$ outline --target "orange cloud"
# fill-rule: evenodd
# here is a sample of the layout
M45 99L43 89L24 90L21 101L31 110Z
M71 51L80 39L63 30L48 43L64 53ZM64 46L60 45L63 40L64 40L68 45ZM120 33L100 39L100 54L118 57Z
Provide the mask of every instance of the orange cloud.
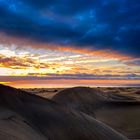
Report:
M45 63L40 63L35 60L31 58L25 57L14 56L10 57L0 54L0 66L3 67L15 69L26 69L31 67L34 68L38 69L43 68L45 68L50 67Z
M89 54L90 55L103 57L108 58L113 58L123 60L127 60L132 59L132 57L125 55L119 53L112 50L106 49L108 50L100 50L86 49L82 48L70 47L58 47L55 49L62 51L74 52L78 53Z
M0 66L3 67L11 68L16 69L24 69L22 68L30 67L32 63L33 65L34 61L30 59L26 59L26 61L24 58L14 57L16 56L12 57L8 57L4 55L1 55L0 53Z
M67 46L62 45L62 46L54 44L44 43L39 43L34 41L34 42L28 39L25 39L21 38L23 39L16 37L17 38L13 37L10 37L6 35L2 34L0 34L0 40L1 44L9 44L7 45L16 44L17 46L17 50L18 48L20 49L21 47L26 48L24 47L29 47L37 49L46 49L62 51L67 52L79 53L93 55L91 56L96 56L108 58L112 58L120 60L129 60L135 58L130 56L129 56L110 49L101 50L86 48L79 48L74 46L70 46L66 45Z

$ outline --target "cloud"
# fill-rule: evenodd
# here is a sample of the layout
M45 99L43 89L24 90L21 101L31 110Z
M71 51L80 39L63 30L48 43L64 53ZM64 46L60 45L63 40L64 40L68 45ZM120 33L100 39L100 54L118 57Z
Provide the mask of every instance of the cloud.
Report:
M0 67L2 67L14 69L24 69L22 70L32 68L32 69L36 68L34 69L48 68L49 66L45 63L40 63L33 59L28 57L22 57L22 58L18 56L19 57L14 56L10 57L0 54Z
M132 74L127 74L123 76L117 75L112 75L108 74L106 75L102 75L86 74L60 74L62 75L56 74L50 74L46 76L35 76L32 74L28 76L0 76L0 82L9 82L18 81L22 81L39 80L37 81L41 80L45 80L43 81L48 80L140 80L140 75Z
M127 54L123 54L117 51L111 49L105 48L107 49L97 49L95 46L94 48L88 47L82 47L82 48L74 46L67 45L51 44L52 43L46 44L38 42L32 42L31 40L25 39L21 39L7 36L3 34L0 34L0 41L3 45L3 47L7 47L12 48L12 45L17 51L17 49L20 50L21 48L21 51L27 48L33 48L35 53L36 50L43 49L55 51L59 52L57 53L63 52L65 53L70 52L80 54L88 54L90 56L95 56L99 57L115 59L122 60L127 60L134 59L134 57L130 55L130 56ZM15 44L17 45L13 45L14 44Z
M131 60L127 61L127 60L123 62L126 64L130 66L140 66L140 59L135 59Z
M16 37L30 40L33 42L48 44L49 43L61 46L74 46L78 48L89 48L95 50L105 50L107 49L116 51L123 54L128 55L135 57L139 57L140 51L140 43L139 39L140 33L140 10L139 0L132 1L104 0L81 0L80 3L76 1L72 0L59 0L61 1L55 0L54 1L48 0L21 0L20 2L17 0L11 0L10 2L7 0L0 0L0 32L5 34L8 36Z

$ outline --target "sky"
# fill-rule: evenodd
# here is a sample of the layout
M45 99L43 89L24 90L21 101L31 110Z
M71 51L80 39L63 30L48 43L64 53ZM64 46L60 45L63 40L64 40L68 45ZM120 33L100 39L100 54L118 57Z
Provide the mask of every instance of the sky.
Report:
M140 5L140 0L78 0L80 1L72 0L0 0L0 83L18 87L43 87L84 86L120 86L140 85Z

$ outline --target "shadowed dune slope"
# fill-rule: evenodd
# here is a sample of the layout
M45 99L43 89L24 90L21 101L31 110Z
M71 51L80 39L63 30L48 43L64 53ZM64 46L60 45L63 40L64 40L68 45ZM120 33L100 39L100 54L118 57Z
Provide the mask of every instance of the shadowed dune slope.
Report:
M102 106L104 102L106 99L106 98L103 93L103 92L97 89L90 88L86 87L75 87L73 88L65 89L56 94L52 99L52 100L64 105L78 110L83 111L83 112L88 114L94 116L94 114L95 110L96 110Z
M65 90L61 91L55 95L52 99L52 100L61 104L70 107L68 108L73 108L77 110L81 111L87 114L108 125L125 135L131 139L140 139L140 101L136 99L126 96L120 94L122 93L118 93L104 92L99 89L95 88L81 87L74 87L76 88L63 89Z
M80 112L62 106L52 101L39 97L35 95L31 95L25 92L6 86L0 85L0 112L1 110L0 117L0 140L36 140L34 139L41 140L104 140L126 140L126 138L117 132L113 130L107 126L91 117Z

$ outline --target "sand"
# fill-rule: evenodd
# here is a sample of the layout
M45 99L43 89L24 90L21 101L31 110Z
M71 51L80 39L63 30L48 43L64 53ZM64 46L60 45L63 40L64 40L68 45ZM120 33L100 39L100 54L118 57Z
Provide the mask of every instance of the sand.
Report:
M93 88L77 87L75 88L65 89L56 94L52 99L53 100L65 106L68 106L69 108L73 108L80 111L85 113L104 123L108 125L114 129L120 132L124 135L128 137L130 139L140 139L140 101L138 91L139 93L139 88L112 88L108 89L104 88Z
M1 110L0 117L0 140L57 140L112 140L127 140L127 138L110 127L90 116L75 109L64 106L54 101L37 96L21 90L12 88L7 86L0 85L0 112Z

